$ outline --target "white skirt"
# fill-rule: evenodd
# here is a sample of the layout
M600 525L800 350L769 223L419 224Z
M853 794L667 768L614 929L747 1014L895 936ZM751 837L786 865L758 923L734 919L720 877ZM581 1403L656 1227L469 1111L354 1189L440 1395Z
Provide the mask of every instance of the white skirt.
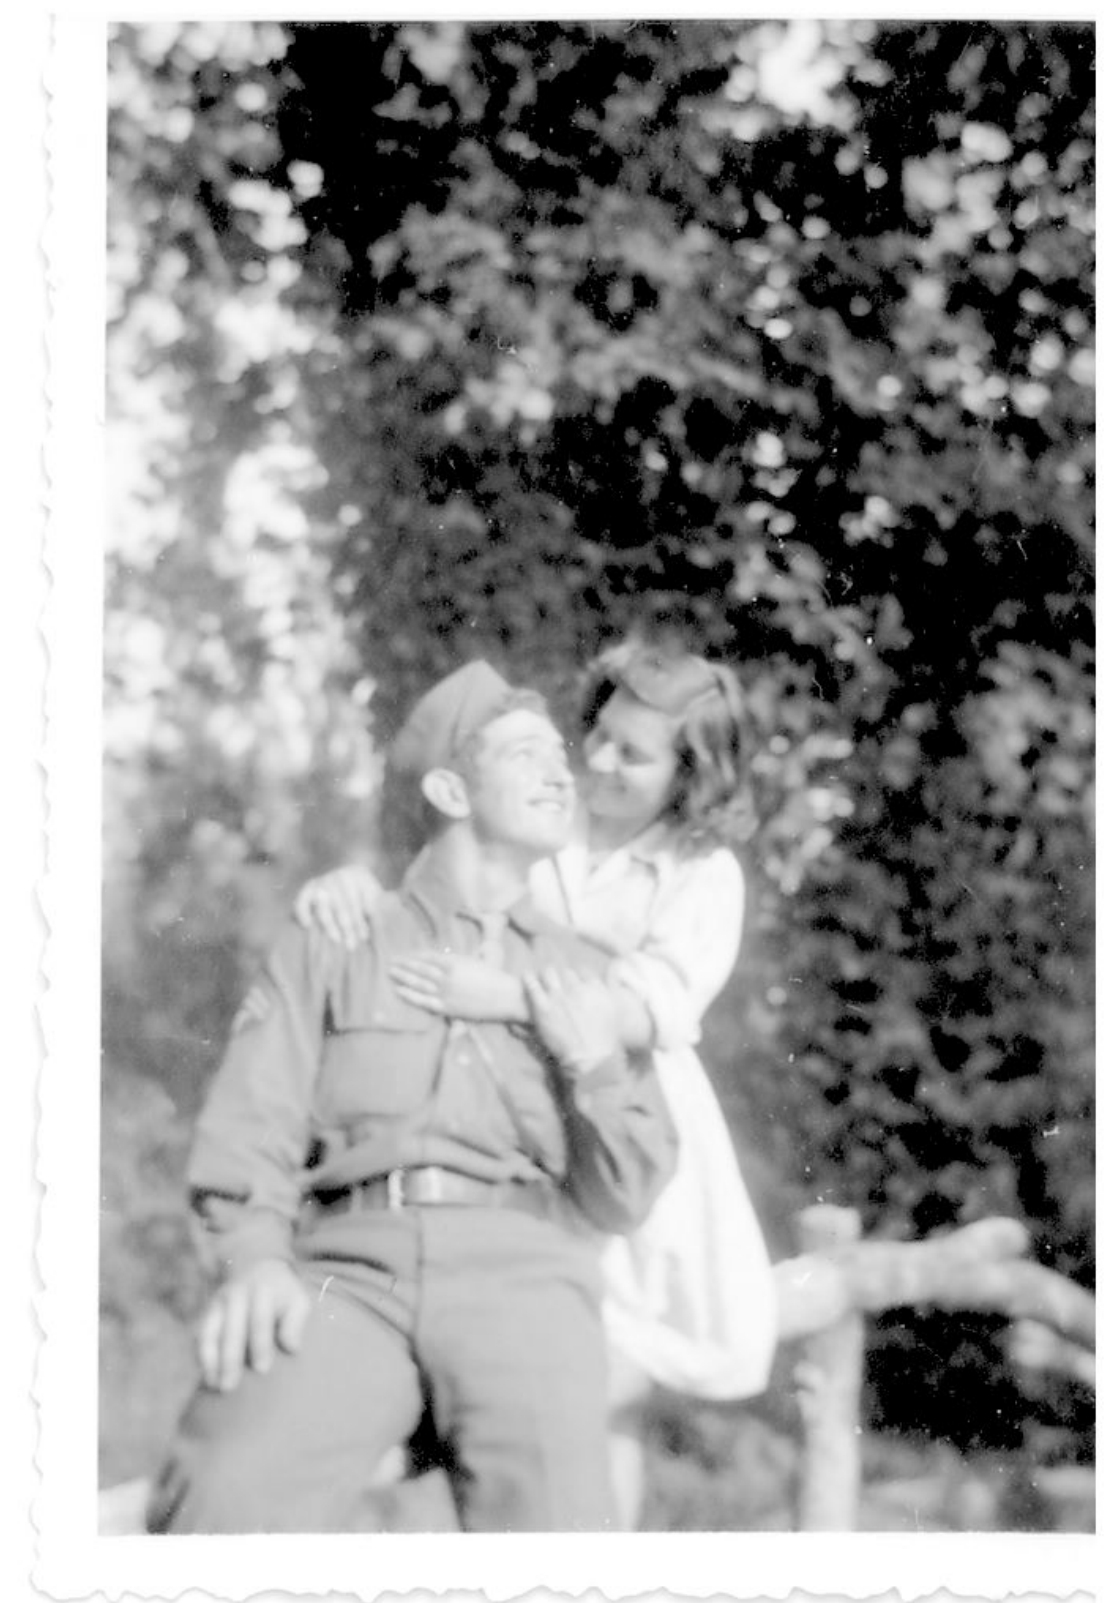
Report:
M761 1230L744 1184L727 1127L713 1089L695 1051L686 1047L654 1053L658 1076L681 1141L677 1169L646 1222L629 1235L611 1238L604 1249L604 1316L608 1340L615 1353L664 1387L711 1400L745 1398L762 1392L768 1383L777 1334L776 1285Z

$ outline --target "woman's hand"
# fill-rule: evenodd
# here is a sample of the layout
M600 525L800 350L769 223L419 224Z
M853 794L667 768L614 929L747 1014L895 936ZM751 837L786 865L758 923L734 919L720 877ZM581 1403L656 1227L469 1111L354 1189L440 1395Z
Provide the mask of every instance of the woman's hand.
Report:
M549 968L540 973L525 975L524 986L534 1030L549 1052L566 1068L583 1074L611 1058L621 1046L617 1001L605 980L570 969Z
M371 934L373 912L384 891L375 875L362 866L350 866L338 869L312 879L303 885L295 897L296 920L305 928L317 928L331 939L353 951Z
M396 989L404 1000L426 1011L450 1018L474 1021L526 1022L528 1014L520 981L514 976L477 958L453 954L416 953L389 964L389 973Z

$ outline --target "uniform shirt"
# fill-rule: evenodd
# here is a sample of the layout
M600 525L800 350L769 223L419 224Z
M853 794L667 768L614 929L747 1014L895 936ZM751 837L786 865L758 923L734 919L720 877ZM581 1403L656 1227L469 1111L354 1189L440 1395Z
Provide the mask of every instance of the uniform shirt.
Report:
M691 856L680 856L668 826L658 823L595 863L583 837L533 868L531 886L536 904L611 956L610 974L640 996L653 1021L655 1046L668 1050L700 1041L702 1015L729 978L737 957L744 923L745 889L742 869L726 847Z
M200 1119L188 1173L196 1206L219 1237L218 1254L230 1271L263 1257L290 1255L293 1223L306 1193L347 1186L400 1167L436 1164L491 1181L550 1178L561 1184L584 1217L599 1230L624 1231L644 1218L673 1170L677 1138L648 1055L616 1054L583 1073L565 1070L537 1044L529 1030L498 1023L457 1024L411 1006L399 997L386 970L392 959L421 950L479 953L484 921L459 905L450 885L429 857L416 864L399 893L383 897L370 939L351 954L320 934L291 924L282 933L236 1025ZM509 912L502 939L504 966L515 974L552 963L596 967L593 950L538 911L527 897Z

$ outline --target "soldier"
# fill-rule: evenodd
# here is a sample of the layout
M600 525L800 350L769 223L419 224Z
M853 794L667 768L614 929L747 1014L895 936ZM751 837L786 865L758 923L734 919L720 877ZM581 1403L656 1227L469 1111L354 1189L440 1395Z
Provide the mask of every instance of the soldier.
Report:
M381 899L370 938L353 952L293 923L281 935L239 1018L200 1120L189 1172L194 1204L209 1230L224 1277L199 1330L202 1377L148 1508L150 1532L339 1531L371 1528L367 1487L384 1452L409 1436L425 1412L448 1457L452 1492L462 1528L480 1531L598 1530L611 1527L605 1348L599 1308L599 1233L626 1231L644 1218L672 1172L677 1140L647 1055L622 1051L614 1005L592 948L536 911L526 893L530 866L566 842L575 798L563 741L536 695L512 689L487 663L473 662L442 681L418 703L389 753L390 782L412 785L429 822L428 841L397 892ZM395 957L422 949L497 958L523 981L533 1026L444 1020L401 999L387 973Z

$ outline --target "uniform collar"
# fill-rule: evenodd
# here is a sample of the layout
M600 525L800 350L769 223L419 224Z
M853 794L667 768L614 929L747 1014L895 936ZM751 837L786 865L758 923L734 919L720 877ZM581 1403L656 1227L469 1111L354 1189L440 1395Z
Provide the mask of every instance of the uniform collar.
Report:
M434 854L425 847L406 871L401 888L402 893L416 904L434 929L449 916L460 916L480 925L480 913L463 903L460 892ZM550 927L550 922L532 901L526 886L524 893L506 912L509 923L527 935L539 935Z

